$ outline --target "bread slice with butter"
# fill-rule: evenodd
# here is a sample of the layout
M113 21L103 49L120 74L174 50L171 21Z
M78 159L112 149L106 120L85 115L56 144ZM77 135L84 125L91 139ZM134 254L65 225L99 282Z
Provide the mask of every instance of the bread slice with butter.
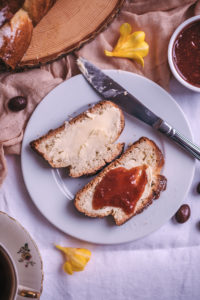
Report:
M106 165L112 161L122 153L124 147L124 143L114 143L118 138L124 128L124 117L123 113L119 107L110 101L101 101L86 111L76 117L65 123L60 127L35 140L30 143L32 149L42 156L53 168L58 168L69 167L69 175L73 177L78 177L95 173Z
M142 137L127 149L126 152L108 166L76 194L75 201L75 207L81 212L90 217L104 217L112 214L117 225L121 225L135 215L143 211L143 209L152 203L153 199L157 199L160 195L160 192L166 188L166 179L163 175L159 175L164 164L164 158L161 151L153 141L145 137ZM94 208L94 200L97 190L104 179L109 178L106 180L111 181L111 177L107 177L113 169L121 171L119 173L120 175L123 170L132 170L138 167L145 168L146 183L140 197L135 204L134 209L128 213L121 207L112 206L111 204L107 206L100 205L102 208ZM113 201L121 197L127 196L127 186L125 186L122 194L117 194L118 187L121 183L116 179L113 181L112 177L113 187L108 184L107 188L101 191L103 204L107 196L107 193L112 192ZM130 184L134 184L137 183L137 178L130 178ZM127 180L122 183L122 190L123 188L123 184L127 185ZM125 205L129 204L132 202L126 202ZM127 199L123 200L121 201L129 201Z

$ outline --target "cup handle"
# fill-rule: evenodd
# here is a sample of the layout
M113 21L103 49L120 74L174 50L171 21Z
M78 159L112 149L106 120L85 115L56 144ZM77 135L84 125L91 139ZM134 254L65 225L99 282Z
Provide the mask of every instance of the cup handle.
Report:
M38 299L40 298L40 293L33 291L32 291L25 289L19 289L18 291L18 295L25 298Z

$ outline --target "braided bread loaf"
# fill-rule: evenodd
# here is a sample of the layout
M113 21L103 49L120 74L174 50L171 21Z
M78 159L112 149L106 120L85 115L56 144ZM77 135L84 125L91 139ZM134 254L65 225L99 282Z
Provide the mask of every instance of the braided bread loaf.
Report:
M52 6L54 4L55 0L3 0L0 4L0 60L1 66L8 67L14 69L18 64L22 58L28 47L30 43L33 29Z

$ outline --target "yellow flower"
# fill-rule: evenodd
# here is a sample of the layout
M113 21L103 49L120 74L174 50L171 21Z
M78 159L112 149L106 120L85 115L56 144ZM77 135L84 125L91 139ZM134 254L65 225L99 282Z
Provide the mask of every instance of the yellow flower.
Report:
M55 246L64 253L66 257L66 261L64 265L63 266L64 271L69 274L72 275L74 271L78 272L79 271L83 271L86 265L90 259L91 255L91 253L88 249L80 248L62 247L58 245Z
M148 54L149 50L149 46L145 41L145 33L142 31L136 31L132 33L132 28L130 24L126 23L125 23L121 25L120 30L120 37L117 43L112 52L105 50L105 55L110 56L120 57L124 57L136 60L136 61L144 67L144 62L143 57L144 57Z

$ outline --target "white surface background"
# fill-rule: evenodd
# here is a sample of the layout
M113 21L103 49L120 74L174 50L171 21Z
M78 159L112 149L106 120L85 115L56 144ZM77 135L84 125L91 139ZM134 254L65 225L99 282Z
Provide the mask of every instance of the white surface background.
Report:
M78 300L103 299L116 300L129 299L144 300L148 299L161 300L170 299L193 300L200 299L200 196L196 192L196 187L200 179L200 165L197 161L195 175L189 193L184 202L189 204L191 208L191 217L186 224L178 224L172 219L156 232L140 240L127 244L111 246L102 246L85 243L68 236L59 231L42 216L32 202L24 186L20 164L20 156L7 156L8 175L0 191L0 209L18 220L29 232L39 247L43 259L44 269L44 286L41 300ZM182 108L191 126L195 142L200 145L200 94L192 92L182 87L177 81L173 80L169 91ZM92 257L85 270L70 276L62 272L63 256L54 247L54 243L71 247L86 247L92 251Z

